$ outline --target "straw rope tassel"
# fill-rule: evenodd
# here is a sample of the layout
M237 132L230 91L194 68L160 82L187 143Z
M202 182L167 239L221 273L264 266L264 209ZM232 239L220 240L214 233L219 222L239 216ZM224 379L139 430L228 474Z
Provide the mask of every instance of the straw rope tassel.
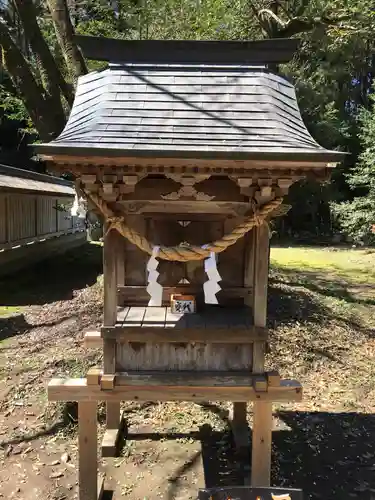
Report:
M254 213L245 218L244 222L240 224L230 233L217 240L203 246L185 246L181 245L172 247L160 246L158 253L158 258L171 261L176 261L185 262L197 260L202 260L209 257L211 252L220 253L230 246L234 244L249 231L254 227L266 223L266 218L282 204L282 198L278 197L264 205L258 210L254 209ZM85 193L86 198L99 209L110 224L109 230L115 229L132 243L151 256L153 252L154 245L143 236L125 224L125 220L124 216L118 217L103 199L95 193ZM77 189L82 190L79 186Z

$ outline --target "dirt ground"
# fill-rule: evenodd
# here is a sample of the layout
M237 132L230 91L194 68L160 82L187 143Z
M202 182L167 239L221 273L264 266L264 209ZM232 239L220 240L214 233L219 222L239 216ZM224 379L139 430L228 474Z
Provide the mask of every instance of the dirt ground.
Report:
M304 385L304 402L294 405L282 405L275 408L273 443L272 484L303 488L306 499L375 499L375 337L375 295L372 280L364 284L332 268L325 270L279 266L275 263L271 276L269 294L269 325L271 329L271 352L266 360L270 368L279 369L283 377L297 378ZM0 281L0 305L21 307L25 315L24 323L0 330L0 497L21 500L71 500L77 497L76 409L74 405L47 403L45 386L53 376L83 376L89 366L100 363L100 351L84 351L82 340L85 331L101 324L100 247L89 245L84 251L72 253L54 262L46 262L24 274ZM106 485L115 489L114 500L126 497L136 500L171 499L196 499L199 486L242 485L244 476L249 473L249 457L236 455L228 425L228 403L210 402L204 405L150 402L146 404L124 403L128 426L128 432L119 458L103 460L101 467L110 479ZM100 406L99 421L103 424L104 412ZM374 270L375 257L374 253L370 259Z

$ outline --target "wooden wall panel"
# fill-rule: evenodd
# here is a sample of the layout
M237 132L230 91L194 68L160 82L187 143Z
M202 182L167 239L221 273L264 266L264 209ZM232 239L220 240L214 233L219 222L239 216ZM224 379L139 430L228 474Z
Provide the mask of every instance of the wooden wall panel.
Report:
M47 234L57 232L57 224L56 201L56 197L39 196L37 200L37 214L38 212L37 228L38 236L46 235Z
M30 238L36 235L36 198L32 195L27 195L11 194L8 201L9 213L8 221L9 227L9 238L10 242L16 242L28 238Z
M7 216L8 218L7 209L7 195L4 193L0 193L0 244L3 244L7 242Z
M148 370L163 371L167 370L204 371L229 371L252 370L252 344L241 345L219 344L186 344L180 345L164 343L158 344L117 344L116 371L139 370Z
M213 220L209 221L201 220L193 221L185 228L186 241L193 245L201 245L209 243L219 238L223 235L223 222L220 220ZM186 264L187 270L187 277L190 283L203 285L208 279L204 269L204 260L192 261Z
M73 224L73 220L70 214L70 211L66 212L67 211L59 211L58 209L57 214L57 231L64 231L72 228ZM56 200L58 204L62 205L70 209L72 205L72 198L60 198Z
M171 217L145 217L141 215L128 216L129 224L143 234L147 235L148 240L155 244L171 246L184 242L196 245L209 243L232 231L234 227L240 223L240 219L192 220L185 228ZM218 255L218 270L222 277L221 288L232 287L244 287L244 262L246 246L245 238L241 238L237 243ZM204 261L192 261L187 263L171 262L161 260L158 269L160 273L159 282L164 286L175 286L185 280L192 284L202 285L208 279L204 269ZM126 242L126 285L133 286L141 286L147 284L147 275L146 268L148 256L129 242Z
M43 239L49 235L55 235L58 231L58 220L60 217L60 231L68 232L72 225L72 219L70 215L56 210L57 197L53 196L23 193L0 193L0 246L7 248ZM63 198L64 203L71 202L71 198Z
M175 220L171 220L148 218L146 219L148 239L158 245L175 246L184 240L184 228ZM158 282L164 286L173 286L178 284L186 275L186 267L185 263L160 260L159 265L157 270L160 274Z
M149 256L126 239L125 248L126 255L125 262L125 284L129 286L143 286L147 284L147 276L146 267ZM146 222L143 216L136 215L127 217L127 222L129 225L140 233L144 235L146 234Z
M229 247L223 252L218 255L218 269L223 281L220 284L223 288L228 287L244 286L244 266L245 244L245 238L240 238L235 244ZM224 234L230 234L233 229L242 221L238 218L227 218L224 222Z

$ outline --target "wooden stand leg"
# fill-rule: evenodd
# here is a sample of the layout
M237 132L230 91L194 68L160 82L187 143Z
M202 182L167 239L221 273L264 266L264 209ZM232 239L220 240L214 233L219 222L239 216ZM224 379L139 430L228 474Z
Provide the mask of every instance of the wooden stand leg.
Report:
M98 496L97 471L97 402L78 402L78 420L79 434L78 438L79 446L79 500L97 500Z
M251 467L251 486L270 486L271 451L272 439L272 403L266 402L255 402L253 409L252 452ZM261 226L254 228L252 232L253 240L253 305L254 325L259 326L266 326L267 312L267 295L269 264L269 231L267 226L264 224ZM265 342L254 342L253 347L253 373L264 373L265 367Z
M120 416L120 402L107 402L106 407L106 424L107 428L103 437L101 451L103 457L112 457L116 456L119 438L120 438L122 427L122 422ZM115 360L116 342L108 339L104 340L103 353L103 357L104 373L115 373Z
M254 405L253 424L252 443L252 456L251 479L251 485L254 487L265 487L270 486L271 462L272 430L272 403L268 402L256 402Z

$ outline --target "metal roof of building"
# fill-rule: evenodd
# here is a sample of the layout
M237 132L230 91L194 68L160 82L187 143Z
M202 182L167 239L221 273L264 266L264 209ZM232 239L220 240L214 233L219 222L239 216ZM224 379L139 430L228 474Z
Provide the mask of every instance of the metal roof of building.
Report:
M75 100L67 125L59 137L50 143L36 146L37 151L47 154L88 154L103 156L178 156L211 157L276 158L281 159L285 157L327 161L340 161L342 153L326 150L317 144L304 125L297 102L294 86L283 77L270 71L265 65L233 64L207 64L177 63L143 63L132 62L112 64L105 70L88 74L79 79ZM231 50L236 49L232 41Z
M75 191L71 182L58 178L34 172L6 166L7 165L0 165L0 190L4 190L8 191L12 190L35 191L73 197L75 195Z

